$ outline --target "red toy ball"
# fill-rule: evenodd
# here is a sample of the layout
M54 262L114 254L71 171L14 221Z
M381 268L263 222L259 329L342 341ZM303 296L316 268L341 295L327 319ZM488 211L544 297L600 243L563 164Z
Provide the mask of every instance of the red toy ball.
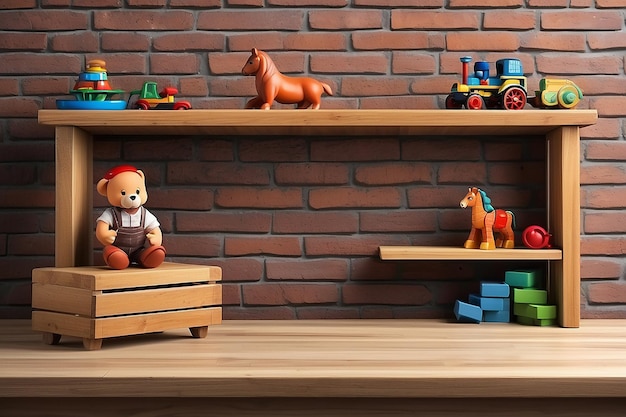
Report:
M550 239L552 235L548 233L545 229L540 226L534 225L528 227L523 231L522 238L523 244L527 247L534 249L551 248Z

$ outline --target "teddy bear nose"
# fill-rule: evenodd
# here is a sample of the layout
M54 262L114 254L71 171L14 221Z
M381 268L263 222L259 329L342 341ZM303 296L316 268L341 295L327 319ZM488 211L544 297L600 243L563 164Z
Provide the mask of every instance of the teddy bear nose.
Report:
M137 196L133 195L129 197L131 198L130 199L134 201L136 198L136 197Z

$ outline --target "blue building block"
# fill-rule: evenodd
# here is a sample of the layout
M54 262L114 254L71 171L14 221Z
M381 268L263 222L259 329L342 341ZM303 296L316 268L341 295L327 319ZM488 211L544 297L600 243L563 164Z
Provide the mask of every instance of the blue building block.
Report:
M538 286L540 279L540 275L539 271L535 270L517 270L513 271L505 271L505 282L512 287L523 288L533 288Z
M503 310L499 311L483 311L483 322L510 322L510 310Z
M480 295L483 297L509 297L510 293L510 287L507 283L491 282L482 281L480 284Z
M454 307L454 313L458 321L478 323L482 322L483 313L482 309L478 306L468 303L457 300Z
M481 297L474 294L470 294L469 299L469 303L479 306L483 311L500 311L505 309L505 300L507 301L506 305L510 305L507 298Z

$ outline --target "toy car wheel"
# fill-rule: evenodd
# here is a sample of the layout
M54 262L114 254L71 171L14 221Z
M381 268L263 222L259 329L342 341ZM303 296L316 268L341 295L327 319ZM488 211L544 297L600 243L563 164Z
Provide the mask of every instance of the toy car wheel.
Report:
M446 97L445 104L445 108L448 109L460 109L462 108L462 104L454 100L453 95L451 94Z
M482 97L478 94L471 94L467 99L465 105L467 109L474 110L479 110L484 108L484 102Z
M184 103L178 103L174 106L174 110L189 110L190 108L190 106L188 104Z
M502 99L502 107L507 110L519 110L524 108L526 104L527 100L526 92L522 88L516 87L509 87L504 93Z
M136 106L137 109L142 110L148 110L150 108L148 104L144 102L137 102L135 106Z
M557 94L557 98L559 106L567 109L572 108L576 106L580 100L577 89L572 86L565 86L560 88Z

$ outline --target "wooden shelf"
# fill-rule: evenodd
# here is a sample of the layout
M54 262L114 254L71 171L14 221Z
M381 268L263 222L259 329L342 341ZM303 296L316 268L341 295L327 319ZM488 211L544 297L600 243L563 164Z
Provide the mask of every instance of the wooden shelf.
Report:
M497 259L521 259L525 256L554 261L550 270L551 291L559 308L559 323L565 327L578 327L580 316L580 145L579 127L594 124L598 118L596 110L528 110L516 111L494 110L482 111L450 110L239 110L140 111L136 110L105 111L57 110L40 110L39 123L56 127L56 184L55 263L57 267L92 265L93 140L95 135L149 135L150 139L190 135L246 135L264 137L280 135L305 135L330 138L357 136L474 136L478 139L495 135L499 137L537 135L544 136L548 147L547 181L550 192L547 205L550 222L547 226L559 251L509 253L496 251L491 254L471 254L486 260L488 256L504 256ZM436 252L428 254L422 252L416 256L432 259ZM460 257L460 250L444 258ZM427 138L436 143L437 137Z
M539 250L519 248L513 249L503 249L489 250L469 249L453 247L411 246L382 246L379 248L381 260L476 260L474 261L489 260L562 260L562 251L559 249L543 249Z
M113 110L97 111L75 110L40 110L39 115L39 124L61 126L76 126L92 134L181 135L219 134L240 135L340 135L344 136L365 135L494 135L510 134L543 135L561 126L585 126L596 123L597 115L596 110L573 110L569 111L535 110L513 111L491 110L478 113L465 110L271 110L213 110L163 111Z

